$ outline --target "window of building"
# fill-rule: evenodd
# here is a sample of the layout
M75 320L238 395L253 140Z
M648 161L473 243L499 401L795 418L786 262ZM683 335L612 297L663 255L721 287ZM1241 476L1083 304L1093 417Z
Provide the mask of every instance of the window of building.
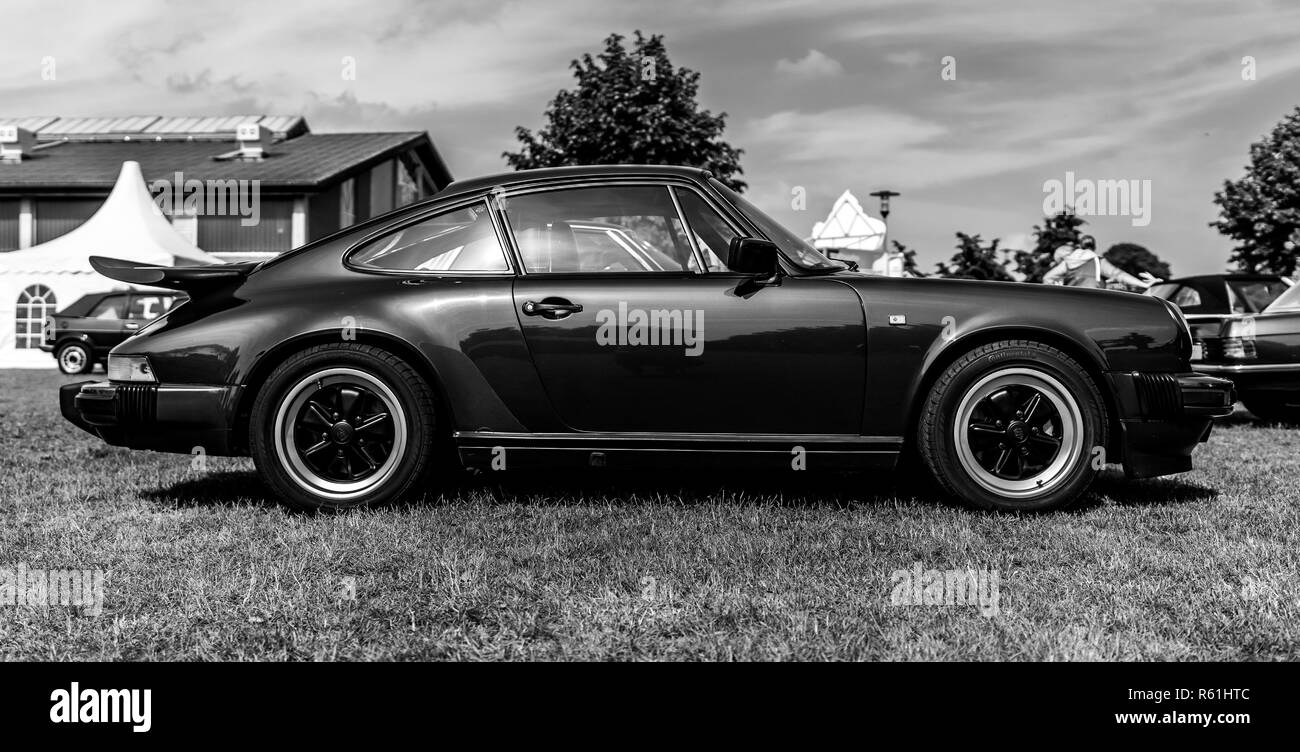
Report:
M409 167L403 162L399 161L397 165L397 207L404 206L415 201L420 198L420 191L418 182L412 175Z
M21 202L16 200L0 200L0 252L16 250L19 248L19 219Z
M355 179L348 179L341 184L340 191L340 205L339 228L343 229L355 224L357 220L356 205L356 184Z
M44 243L68 233L80 226L92 216L103 204L103 197L92 199L44 199L35 201L34 208L35 244Z
M18 295L15 318L16 349L38 349L42 340L44 323L47 317L55 313L57 306L56 297L51 289L43 285L37 284L26 288Z

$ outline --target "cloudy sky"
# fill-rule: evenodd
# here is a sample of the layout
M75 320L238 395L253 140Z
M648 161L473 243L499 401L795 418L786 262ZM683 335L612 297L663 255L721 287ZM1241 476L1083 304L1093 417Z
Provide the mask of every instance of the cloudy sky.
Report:
M1230 244L1206 225L1217 215L1211 197L1224 179L1241 175L1250 145L1300 102L1300 5L1284 2L1171 0L1069 2L996 0L718 0L617 2L584 0L390 2L385 0L79 3L7 1L0 36L0 116L303 113L315 131L427 129L458 177L500 171L516 125L538 128L546 103L571 81L567 63L612 32L662 33L674 63L702 72L701 104L729 115L727 139L740 149L751 198L805 235L845 188L861 196L884 186L903 193L894 206L890 236L918 249L926 267L950 254L958 230L1019 245L1042 216L1045 180L1151 180L1150 223L1136 227L1131 216L1094 217L1090 227L1103 247L1124 240L1145 244L1184 273L1221 270ZM792 190L807 189L807 210L792 209ZM356 60L356 80L342 76L345 56ZM55 59L55 80L41 77L47 57ZM944 80L944 57L956 78Z

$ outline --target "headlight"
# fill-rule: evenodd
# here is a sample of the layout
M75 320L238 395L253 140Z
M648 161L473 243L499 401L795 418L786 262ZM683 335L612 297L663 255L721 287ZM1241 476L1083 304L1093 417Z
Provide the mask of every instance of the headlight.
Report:
M110 354L108 358L107 374L110 381L138 382L157 383L156 378L146 356L140 355L118 355Z

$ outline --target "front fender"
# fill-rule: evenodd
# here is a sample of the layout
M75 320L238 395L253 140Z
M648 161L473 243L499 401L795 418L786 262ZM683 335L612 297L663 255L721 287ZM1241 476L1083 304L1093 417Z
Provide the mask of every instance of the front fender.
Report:
M1101 374L1108 371L1173 372L1186 369L1179 351L1179 328L1160 302L1149 297L1108 291L1067 289L1017 283L863 277L851 281L861 294L867 311L869 376L865 432L884 435L906 435L913 406L938 369L977 345L998 339L1037 339L1069 351Z

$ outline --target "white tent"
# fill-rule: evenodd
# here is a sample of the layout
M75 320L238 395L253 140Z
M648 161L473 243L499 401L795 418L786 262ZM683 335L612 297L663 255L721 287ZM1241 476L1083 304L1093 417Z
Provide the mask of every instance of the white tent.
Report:
M96 274L87 260L93 254L164 266L221 263L219 259L201 251L172 227L148 191L138 162L124 162L116 184L100 209L86 222L65 235L27 249L0 254L0 367L55 367L54 358L34 348L30 333L39 329L39 319L70 304L85 294L129 287Z
M811 241L817 248L871 251L878 251L882 248L885 236L886 226L884 222L868 215L850 191L846 190L834 203L827 219L814 225Z

